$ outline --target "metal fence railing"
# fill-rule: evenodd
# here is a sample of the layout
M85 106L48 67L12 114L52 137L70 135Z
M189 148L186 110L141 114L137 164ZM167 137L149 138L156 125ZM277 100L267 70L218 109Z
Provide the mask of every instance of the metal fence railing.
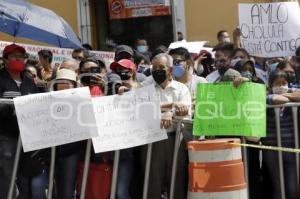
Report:
M173 162L171 178L170 192L169 199L173 199L176 180L177 161L180 144L183 138L182 128L187 128L191 129L194 122L190 119L186 119L178 118L173 120L177 125L176 135L174 149ZM276 123L276 128L277 146L282 147L281 140L280 111L280 108L284 107L288 107L292 109L293 118L295 147L296 149L300 149L299 148L298 108L300 105L300 103L289 103L283 105L267 106L268 109L274 109L275 113ZM88 177L90 159L91 155L91 140L88 140L85 151L84 165L80 199L84 199L85 195ZM20 137L19 137L16 151L14 163L8 195L7 199L12 199L13 197L15 181L17 174L19 161L22 148ZM146 163L144 180L143 195L143 199L147 199L151 163L152 149L152 144L148 144ZM114 151L113 173L111 191L110 198L115 199L116 195L118 175L119 162L120 156L120 151ZM55 165L55 160L56 148L52 146L51 152L51 156L49 176L49 182L47 196L48 199L52 199ZM278 162L280 175L280 183L281 199L286 199L285 194L284 169L283 161L282 152L278 150ZM248 183L248 174L247 153L247 149L243 147L242 151L245 168L245 178ZM299 154L295 154L296 158L296 166L297 184L299 188ZM13 104L13 100L0 99L0 103ZM246 143L246 139L242 137L242 143Z

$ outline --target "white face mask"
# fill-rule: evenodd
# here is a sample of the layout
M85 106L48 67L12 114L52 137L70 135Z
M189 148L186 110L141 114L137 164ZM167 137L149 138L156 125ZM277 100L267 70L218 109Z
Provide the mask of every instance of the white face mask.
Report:
M273 87L272 90L273 94L277 94L280 95L286 93L288 93L289 87L288 89L288 85L284 85L286 86Z
M226 43L230 43L231 41L229 37L227 37L223 39L223 42Z

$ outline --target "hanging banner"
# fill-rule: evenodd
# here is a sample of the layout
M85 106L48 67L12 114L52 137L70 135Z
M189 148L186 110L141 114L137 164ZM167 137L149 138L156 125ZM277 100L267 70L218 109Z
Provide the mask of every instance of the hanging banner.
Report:
M196 101L196 108L194 118L193 134L197 136L205 135L210 136L218 136L222 135L231 136L245 136L266 137L266 89L265 85L250 83L244 83L239 88L235 88L231 83L220 83L218 84L199 84L198 87Z
M66 59L72 58L72 55L73 49L61 48L52 47L36 45L32 45L20 43L16 43L19 45L25 48L26 51L29 55L29 57L38 60L38 51L45 49L50 50L53 54L52 68L56 68ZM104 62L108 68L110 64L114 61L114 53L112 52L98 51L89 51L89 53L97 59L104 61ZM4 51L5 46L9 45L13 42L0 41L0 57L2 54L3 49Z
M239 4L239 24L241 31L241 44L252 56L265 57L281 57L295 55L295 51L300 44L300 10L298 2L283 2L279 3L248 4Z
M109 13L110 19L118 19L135 18L140 17L157 16L171 15L170 5L170 1L168 0L108 0L109 9Z

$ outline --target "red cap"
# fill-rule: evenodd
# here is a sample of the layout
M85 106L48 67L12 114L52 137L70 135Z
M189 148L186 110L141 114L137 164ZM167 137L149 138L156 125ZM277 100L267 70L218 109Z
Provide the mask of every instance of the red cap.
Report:
M4 48L3 53L3 57L5 57L5 58L10 54L14 52L18 52L17 51L22 53L25 54L26 52L26 50L21 46L15 44L11 44L9 45L8 45Z
M135 75L136 71L136 66L131 60L127 59L121 59L120 61L111 63L110 68L113 71L115 71L117 67L119 67L131 70Z

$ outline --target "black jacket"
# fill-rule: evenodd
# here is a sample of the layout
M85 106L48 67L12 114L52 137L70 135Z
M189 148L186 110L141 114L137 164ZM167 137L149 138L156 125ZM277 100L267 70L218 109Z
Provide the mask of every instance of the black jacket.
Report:
M19 96L26 95L33 93L37 93L39 91L38 90L32 79L31 79L24 74L23 73L21 74L22 82L19 88L17 84L13 79L12 79L10 75L6 70L7 69L1 69L0 72L0 98L8 99L12 99ZM0 133L1 135L12 136L18 136L19 132L19 130L16 116L13 105L4 104L0 102Z

